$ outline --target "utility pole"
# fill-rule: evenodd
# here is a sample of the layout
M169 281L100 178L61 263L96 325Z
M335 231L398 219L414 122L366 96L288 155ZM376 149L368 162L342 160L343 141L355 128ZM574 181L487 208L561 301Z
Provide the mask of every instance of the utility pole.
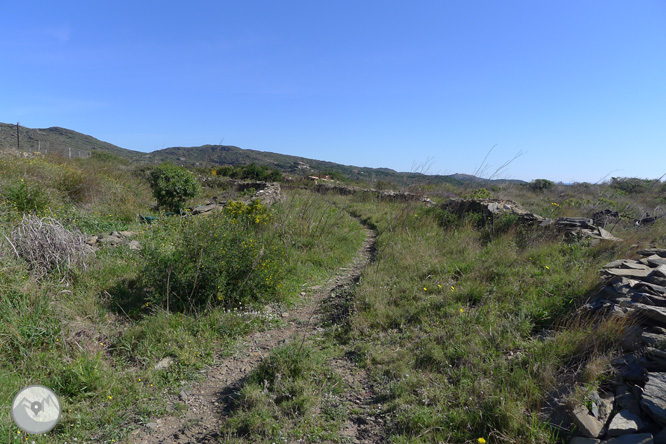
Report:
M17 142L17 150L20 150L20 144L19 127L19 123L21 122L17 122L16 126Z
M71 147L68 147L69 157L70 161L71 159Z
M41 152L41 141L38 140L38 152Z

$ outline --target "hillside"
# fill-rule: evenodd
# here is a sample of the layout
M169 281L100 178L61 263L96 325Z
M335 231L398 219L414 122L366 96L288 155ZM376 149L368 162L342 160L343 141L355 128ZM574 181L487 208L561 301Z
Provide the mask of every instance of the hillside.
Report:
M146 153L125 149L72 130L58 127L35 129L19 126L20 150L32 152L39 151L60 154L69 157L88 157L92 151L100 151L128 159L134 162L142 162L157 163L165 161L188 167L202 167L220 165L246 165L251 163L278 169L286 174L307 175L322 173L337 173L351 180L367 182L392 182L399 185L448 184L459 185L472 182L481 182L486 180L470 175L464 174L442 175L430 175L408 172L400 172L387 168L374 168L353 166L295 156L223 145L205 145L197 147L171 147ZM16 148L16 124L0 123L0 149ZM519 183L523 181L498 179L489 183Z
M33 152L57 153L68 157L71 149L71 157L75 158L88 157L92 151L100 151L136 161L142 160L146 153L125 149L106 142L101 141L91 136L67 129L58 127L53 127L42 129L35 129L19 126L20 150ZM0 123L0 149L17 149L16 124Z

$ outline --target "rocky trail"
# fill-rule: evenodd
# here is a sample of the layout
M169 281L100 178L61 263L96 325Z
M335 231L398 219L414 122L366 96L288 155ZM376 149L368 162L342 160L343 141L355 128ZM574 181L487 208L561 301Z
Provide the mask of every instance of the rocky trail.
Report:
M284 327L253 333L244 338L236 353L208 369L204 378L168 401L171 406L179 402L187 404L187 409L182 416L169 416L153 420L131 434L126 442L135 444L162 443L166 444L187 443L216 443L225 441L219 426L230 412L234 402L248 375L274 348L291 341L304 341L323 330L324 321L321 309L323 301L344 294L344 290L359 280L362 271L372 260L377 233L366 227L366 239L351 263L341 269L324 284L310 287L303 295L303 305L281 315L286 323ZM354 412L340 434L348 441L354 443L370 443L381 442L378 433L382 421L374 414L373 391L364 375L350 360L342 359L333 362L334 370L353 388L348 400L354 407Z

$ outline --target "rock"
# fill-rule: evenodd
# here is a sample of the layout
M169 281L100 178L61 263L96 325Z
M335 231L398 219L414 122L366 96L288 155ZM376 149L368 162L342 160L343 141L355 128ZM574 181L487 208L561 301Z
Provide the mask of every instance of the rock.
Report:
M130 250L136 251L140 251L142 249L142 245L137 241L135 240L131 240L128 245Z
M644 433L640 434L633 434L625 435L608 440L605 444L654 444L653 435L649 433Z
M649 276L652 277L662 278L666 278L666 265L662 264L653 269Z
M172 365L174 361L173 362L173 358L169 357L166 357L161 360L154 366L154 370L160 370L165 369Z
M654 436L654 443L657 444L666 444L666 428L664 428L658 433Z
M602 442L598 439L581 437L573 437L570 442L569 444L595 444L600 443Z
M653 346L658 349L666 349L666 335L647 332L643 332L641 335L641 340L647 345Z
M649 256L656 255L663 258L666 258L666 249L654 248L650 248L646 249L638 250L637 254L641 255L642 256Z
M588 409L582 406L577 406L571 413L571 417L583 436L590 438L596 438L600 435L603 425L602 423L593 416L589 414Z
M93 246L97 243L98 239L98 236L93 235L86 238L86 244Z
M196 208L192 209L192 215L196 215L209 212L218 207L218 203L211 203L213 204L209 204L195 207Z
M592 217L594 225L600 226L604 227L609 224L615 222L619 220L620 216L618 212L609 209L605 209L605 210L594 213Z
M608 428L607 435L610 437L614 437L636 432L643 428L643 422L638 416L625 409L620 411L619 413L614 416Z
M575 227L588 228L593 227L593 223L592 219L585 218L579 217L563 217L556 220L555 224L564 227Z
M650 257L646 258L647 263L651 266L653 267L657 267L661 265L666 265L666 258L663 258L655 255Z
M150 429L153 430L157 428L158 424L154 422L149 422L151 423L147 423L145 426Z
M645 382L647 376L647 372L637 361L633 355L624 355L624 356L617 358L612 361L612 364L618 368L618 374L623 380L628 381L641 383Z
M643 392L641 403L642 408L655 420L662 425L666 425L666 373L660 372L650 372L648 375L648 379Z
M616 403L622 410L626 410L635 415L638 416L642 413L640 406L639 400L635 397L627 385L622 384L616 387L616 395L615 399Z
M638 314L666 325L666 308L662 307L652 306L640 303L634 303L634 307L636 308Z
M608 274L612 276L618 276L639 279L646 278L651 274L653 269L649 267L645 266L645 269L636 269L618 268L614 268L604 269L603 271Z

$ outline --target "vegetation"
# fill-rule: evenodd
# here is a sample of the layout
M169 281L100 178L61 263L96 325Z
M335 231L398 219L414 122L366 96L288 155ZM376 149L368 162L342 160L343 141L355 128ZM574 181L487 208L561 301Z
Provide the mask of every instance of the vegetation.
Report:
M35 382L54 388L66 407L60 424L48 435L29 437L37 443L118 442L136 428L160 416L177 415L183 407L165 402L201 375L201 371L241 348L242 337L259 330L285 328L280 312L301 305L303 288L319 287L352 261L366 234L362 224L377 231L376 254L356 285L332 295L325 305L323 321L311 336L276 347L251 373L238 392L220 431L228 442L346 442L342 432L361 415L371 415L381 440L394 443L468 442L561 443L568 439L543 416L544 400L564 382L575 388L572 396L607 383L610 359L622 353L626 324L615 319L586 319L578 310L599 283L598 270L606 261L631 256L634 244L664 246L666 220L636 228L632 220L647 213L658 214L666 201L662 182L612 179L609 183L562 185L545 180L537 185L429 186L427 195L438 202L451 196L509 198L546 217L587 216L605 208L620 212L620 221L608 229L626 241L595 246L518 225L514 215L488 221L473 215L457 215L416 202L381 201L376 194L320 195L306 189L284 189L286 199L270 207L205 183L200 195L229 201L223 210L195 216L161 216L150 225L136 220L155 206L151 182L172 194L161 206L180 209L187 199L200 204L189 191L193 175L182 167L162 166L165 177L139 174L146 167L109 154L72 159L55 156L0 156L0 401L3 406L0 436L24 441L9 417L9 405L18 389ZM126 245L87 247L86 237L119 230L131 231L141 250ZM372 410L364 410L353 400L361 391L372 399ZM171 363L167 370L154 369L166 357ZM181 179L185 186L168 188Z
M269 181L274 182L282 180L282 173L276 168L270 168L263 166L258 166L253 163L248 165L238 166L225 166L214 170L216 174L229 177L235 179L248 180Z
M200 185L192 173L184 168L168 163L164 163L150 172L150 185L159 206L173 212L179 212L186 201L196 196L200 190Z

